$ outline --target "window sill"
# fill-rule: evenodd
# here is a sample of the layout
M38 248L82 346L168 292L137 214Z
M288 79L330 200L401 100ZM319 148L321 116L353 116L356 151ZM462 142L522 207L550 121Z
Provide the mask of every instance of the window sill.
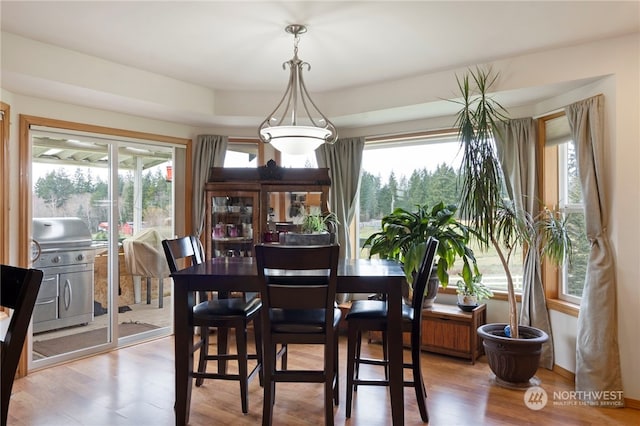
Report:
M546 301L548 309L558 311L571 316L578 317L580 309L578 305L558 299L547 299Z
M492 300L499 300L506 301L508 298L507 292L505 291L492 290L493 292ZM457 294L455 286L449 286L451 287L444 288L440 287L439 293L446 294L453 294L453 295ZM521 294L517 293L516 298L517 302L521 302Z
M557 299L547 299L546 301L548 309L560 312L572 316L577 317L579 312L579 306L573 303ZM508 301L507 291L498 291L494 290L492 300ZM454 286L444 288L440 287L439 292L443 294L449 294L456 295L456 290ZM516 294L516 298L517 302L521 302L521 294Z

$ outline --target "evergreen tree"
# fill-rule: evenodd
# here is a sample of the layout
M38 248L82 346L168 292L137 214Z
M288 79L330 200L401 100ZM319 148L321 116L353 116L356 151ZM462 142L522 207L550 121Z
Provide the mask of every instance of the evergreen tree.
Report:
M43 177L39 178L35 185L35 192L38 197L44 200L54 214L58 211L71 196L74 192L74 185L72 181L67 175L64 168L61 168L48 173Z
M379 176L374 176L370 173L366 171L363 171L360 186L360 222L366 222L373 218L377 218L379 210L377 200L381 180Z

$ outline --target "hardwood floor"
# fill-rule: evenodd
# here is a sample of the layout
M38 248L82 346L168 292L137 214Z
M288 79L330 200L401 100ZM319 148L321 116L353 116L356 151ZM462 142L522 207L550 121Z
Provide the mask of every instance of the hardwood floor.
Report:
M136 425L174 425L173 337L166 337L142 344L35 372L15 382L9 412L8 424L15 426L63 425ZM553 392L573 391L573 384L563 377L541 368L537 374L548 397L547 405L538 412L527 408L524 402L524 391L504 389L493 384L488 366L483 357L474 365L454 358L424 353L422 360L427 388L430 425L640 425L640 410L596 408L576 405L562 405L563 401L554 401ZM250 385L249 414L241 414L238 383L233 381L207 380L201 388L193 387L190 417L190 425L255 425L261 423L262 391L256 378ZM345 419L345 365L346 337L341 335L340 348L340 405L335 410L335 425L390 425L390 405L386 387L360 387L355 394L351 419ZM321 384L277 384L274 423L278 425L318 425L324 423ZM289 365L320 362L320 356L313 347L293 347ZM405 391L405 425L421 425L413 390L408 387ZM363 350L379 356L380 345L363 343ZM362 373L378 374L363 367Z

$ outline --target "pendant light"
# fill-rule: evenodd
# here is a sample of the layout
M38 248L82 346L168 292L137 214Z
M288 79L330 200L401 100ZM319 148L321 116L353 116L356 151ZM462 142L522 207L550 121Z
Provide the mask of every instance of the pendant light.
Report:
M290 72L288 84L284 94L280 102L267 118L259 125L259 137L265 143L270 143L281 152L293 155L300 155L312 152L323 143L333 144L337 139L337 132L335 127L317 107L311 98L304 83L302 70L305 66L310 71L310 64L299 59L298 54L299 36L308 30L304 25L293 24L286 27L284 31L294 35L294 57L282 65L284 70L288 64Z

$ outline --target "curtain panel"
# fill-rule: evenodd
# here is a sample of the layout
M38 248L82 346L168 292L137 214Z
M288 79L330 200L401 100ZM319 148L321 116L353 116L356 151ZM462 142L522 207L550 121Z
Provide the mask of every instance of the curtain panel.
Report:
M193 211L193 234L199 237L203 231L206 205L204 190L205 185L207 181L210 167L220 167L224 165L224 161L228 144L228 136L206 135L198 135L193 158L193 193L192 197Z
M360 181L360 174L364 144L364 137L338 139L335 144L323 144L315 151L319 168L329 168L329 174L331 181L331 185L329 193L329 210L335 213L340 224L337 235L340 246L341 258L351 258L352 248L348 233L348 227L352 220L356 211L356 204Z
M536 176L537 158L536 153L537 139L536 122L531 118L523 118L510 120L503 123L498 123L498 130L496 134L496 145L506 183L508 193L510 198L514 203L517 212L526 212L532 216L538 213L540 199ZM539 254L536 250L529 250L525 257L523 268L523 284L521 310L519 324L530 326L543 330L549 335L549 340L543 344L541 353L540 364L548 369L553 369L554 359L553 336L541 276L541 260Z
M612 401L617 406L624 406L618 340L616 286L614 257L611 250L607 227L609 218L607 208L603 167L604 139L604 95L599 95L570 105L565 110L575 145L578 162L578 172L581 183L585 209L586 234L590 242L590 250L578 321L576 348L576 388L579 396L593 405L611 406ZM608 400L598 399L590 399L590 395L597 395L602 391L608 392Z
M352 249L349 237L349 226L357 209L356 202L360 184L360 175L365 137L357 137L355 138L338 139L335 144L323 144L315 151L318 167L323 168L328 168L331 181L328 204L330 211L336 214L339 224L337 234L337 240L340 245L340 258L351 258ZM336 295L336 302L341 303L351 299L351 294L343 294Z

